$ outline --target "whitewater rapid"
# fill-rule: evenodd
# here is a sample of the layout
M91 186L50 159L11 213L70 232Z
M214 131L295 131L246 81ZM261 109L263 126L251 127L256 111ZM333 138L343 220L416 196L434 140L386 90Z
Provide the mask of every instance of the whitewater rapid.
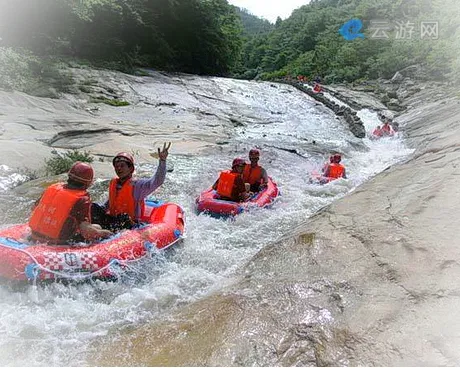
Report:
M43 286L30 285L18 290L5 285L0 286L0 365L57 366L87 366L87 356L92 350L92 341L105 337L113 339L120 330L154 320L168 319L172 312L229 284L242 266L263 247L290 233L290 231L320 209L348 193L376 174L405 159L413 152L406 147L402 137L388 138L377 141L355 138L332 113L307 96L288 87L227 79L212 78L231 102L217 107L220 114L244 110L246 118L227 138L229 143L202 155L171 154L169 159L174 165L174 171L169 173L163 186L153 195L157 198L178 203L186 210L187 236L181 245L167 253L159 254L138 272L141 276L115 283L97 281L85 284L65 286L58 284ZM228 169L234 157L247 157L249 149L255 146L261 149L261 164L278 184L282 194L271 209L255 209L232 220L216 219L194 212L194 202L199 193L213 183L220 170ZM348 176L347 180L341 179L324 186L309 184L309 173L320 169L332 151L341 152ZM2 162L0 177L1 194L11 199L10 188L23 179ZM361 109L358 113L369 133L379 123L376 112ZM138 169L139 173L155 170L155 165L142 164ZM143 94L155 93L146 84L138 87ZM95 199L103 199L105 193L95 192ZM28 215L24 212L21 216L25 220Z

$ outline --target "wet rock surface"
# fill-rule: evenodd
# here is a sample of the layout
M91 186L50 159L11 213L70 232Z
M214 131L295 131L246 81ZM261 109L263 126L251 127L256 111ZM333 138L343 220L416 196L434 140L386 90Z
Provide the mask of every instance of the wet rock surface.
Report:
M458 96L447 96L443 87L426 89L419 86L420 90L402 100L408 111L397 117L402 132L417 151L405 164L390 168L291 232L283 239L266 247L234 274L239 275L229 287L163 317L164 321L115 332L95 343L91 362L95 365L196 365L231 366L268 365L291 366L346 365L459 365L457 332L460 322L453 312L458 308L459 248L456 232L460 224L457 215L460 199L456 177L460 108ZM89 147L100 160L93 162L98 175L107 178L113 175L110 159L116 151L132 148L139 162L152 162L151 154L163 140L173 139L175 153L197 154L211 148L236 151L234 147L227 147L235 127L242 128L250 124L270 124L283 114L274 108L269 117L261 117L247 105L235 111L224 96L230 96L234 92L224 90L212 79L183 75L169 76L153 72L154 78L148 79L102 71L76 70L74 75L81 77L80 93L66 96L65 100L40 99L21 94L0 93L0 101L4 108L0 116L3 159L15 165L39 166L54 148ZM381 110L387 108L363 91L348 91L343 87L341 95L349 95L350 104ZM14 189L30 205L48 181L38 181ZM128 106L118 107L92 102L91 98L112 99L130 102ZM299 93L292 87L263 83L262 88L281 89L285 95ZM354 117L347 109L337 108L337 113ZM330 150L308 140L323 153ZM288 147L279 147L293 153L302 154Z
M391 79L381 79L365 81L360 84L327 86L324 89L331 94L356 109L367 108L377 111L391 110L390 115L399 115L408 109L411 109L421 101L426 101L430 102L444 99L448 96L455 95L458 91L458 87L446 80L438 81L429 80L426 72L420 64L409 66L395 73ZM413 95L415 99L411 98Z
M93 361L100 365L128 364L133 361L138 365L288 366L359 365L372 366L457 365L460 360L458 332L460 321L455 312L460 305L458 280L460 276L460 244L456 234L460 224L458 213L460 198L456 169L460 157L458 140L460 136L460 102L457 97L444 96L444 100L427 103L430 95L422 92L410 102L416 106L398 117L401 129L417 152L403 164L388 169L360 187L350 195L334 203L299 227L283 240L265 248L240 270L241 277L225 290L189 306L163 323L154 323L122 334L113 344L101 343ZM116 354L130 348L130 355Z
M217 78L206 78L183 74L166 74L145 69L146 76L135 76L103 70L93 70L85 68L69 68L75 84L71 94L65 94L59 99L41 98L19 93L0 92L0 102L3 108L0 118L0 138L1 142L0 153L4 160L13 166L35 170L43 165L44 159L49 158L52 150L89 149L94 156L104 158L110 157L115 152L129 149L136 153L141 162L151 162L150 153L166 139L172 139L175 152L179 154L197 153L221 146L230 140L235 133L235 128L243 128L250 124L271 124L284 118L282 111L272 110L269 116L262 116L261 112L239 102L240 91L225 90ZM289 86L259 81L260 88L274 88L281 93L294 93L295 89ZM358 121L353 112L336 107L342 116L348 117L352 121ZM310 101L306 101L306 107L311 105ZM117 106L114 102L127 104ZM26 152L35 152L31 156ZM102 172L110 172L110 168Z
M365 129L363 124L359 117L356 116L356 112L347 106L340 105L326 97L323 93L315 93L308 87L303 83L293 80L283 80L280 82L286 83L293 86L298 89L307 94L330 109L347 124L350 130L356 137L361 138L365 138Z

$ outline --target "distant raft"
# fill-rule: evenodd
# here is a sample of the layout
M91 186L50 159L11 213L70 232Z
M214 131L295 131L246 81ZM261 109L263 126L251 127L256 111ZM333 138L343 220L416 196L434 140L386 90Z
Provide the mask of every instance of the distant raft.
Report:
M311 184L318 184L322 185L330 183L330 182L338 179L339 178L327 177L320 174L316 171L314 171L310 173L310 177L309 182Z
M385 133L375 130L369 135L369 139L374 140L378 140L384 138L391 137L395 137L396 135L397 134L393 131L388 132L390 133Z
M201 193L199 197L196 200L196 208L198 213L204 213L216 216L235 216L247 210L252 207L266 207L272 204L273 202L280 194L277 184L269 177L266 188L256 193L248 200L244 202L236 202L220 199L220 198L216 191L211 188Z
M28 281L35 280L39 281L48 280L82 280L92 278L112 279L117 277L129 268L130 264L148 256L156 251L168 248L177 242L184 236L185 226L185 217L182 208L176 204L145 200L145 213L141 224L134 229L122 231L107 239L93 244L80 243L73 245L49 245L45 243L31 243L27 241L31 231L27 223L0 230L0 277L7 280Z

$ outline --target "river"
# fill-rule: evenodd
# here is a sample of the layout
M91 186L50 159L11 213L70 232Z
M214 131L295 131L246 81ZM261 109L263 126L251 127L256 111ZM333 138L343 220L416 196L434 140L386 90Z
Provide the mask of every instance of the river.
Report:
M355 138L340 120L313 100L289 86L275 84L250 82L219 78L207 78L203 83L216 85L221 90L220 101L207 99L206 108L219 116L244 111L244 119L224 136L225 143L194 153L181 152L174 155L174 148L169 158L174 168L163 185L155 194L156 198L179 203L186 211L187 235L182 244L168 252L159 254L147 264L140 265L137 273L116 283L97 281L85 284L65 286L60 284L41 286L30 285L20 289L0 285L0 366L88 366L88 354L92 352L92 342L105 336L110 339L120 330L158 320L170 318L171 313L228 285L246 262L260 250L284 236L315 213L337 199L346 195L376 174L405 159L412 152L400 137L376 141ZM270 209L255 209L232 220L217 219L194 213L194 202L199 193L213 183L219 170L228 169L233 157L246 157L251 147L261 148L261 164L278 184L282 195ZM21 176L9 168L9 162L1 162L0 187L3 203L15 206L14 215L2 215L3 224L26 220L31 200L13 195L10 189ZM310 184L308 180L311 171L320 169L331 151L341 151L348 175L348 180L338 180L324 186ZM149 83L149 78L145 76L142 84L132 84L138 94L148 100L159 93ZM369 131L379 124L376 113L368 110L360 110L358 114ZM206 89L200 90L199 78L195 78L195 83L186 86L197 94L210 92ZM140 163L138 173L153 171L156 164ZM176 103L184 109L194 108L192 102L178 98ZM136 106L130 106L124 111L136 122ZM105 193L100 189L92 193L96 199L103 200ZM160 137L166 140L180 138L180 133ZM140 114L147 115L149 107L143 104ZM109 116L113 110L102 110L101 117ZM122 113L124 108L118 108L117 113Z

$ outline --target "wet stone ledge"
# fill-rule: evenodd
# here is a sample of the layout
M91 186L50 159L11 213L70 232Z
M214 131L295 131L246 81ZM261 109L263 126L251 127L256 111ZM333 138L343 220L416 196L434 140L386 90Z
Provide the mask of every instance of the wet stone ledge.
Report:
M332 110L335 114L337 116L346 122L350 130L356 137L360 138L364 138L366 134L365 129L363 123L359 117L357 116L357 112L348 107L342 105L342 106L330 100L322 93L314 93L311 89L304 86L304 83L301 83L295 80L277 80L277 82L291 85L296 88L307 94L311 97L325 105L328 108Z

